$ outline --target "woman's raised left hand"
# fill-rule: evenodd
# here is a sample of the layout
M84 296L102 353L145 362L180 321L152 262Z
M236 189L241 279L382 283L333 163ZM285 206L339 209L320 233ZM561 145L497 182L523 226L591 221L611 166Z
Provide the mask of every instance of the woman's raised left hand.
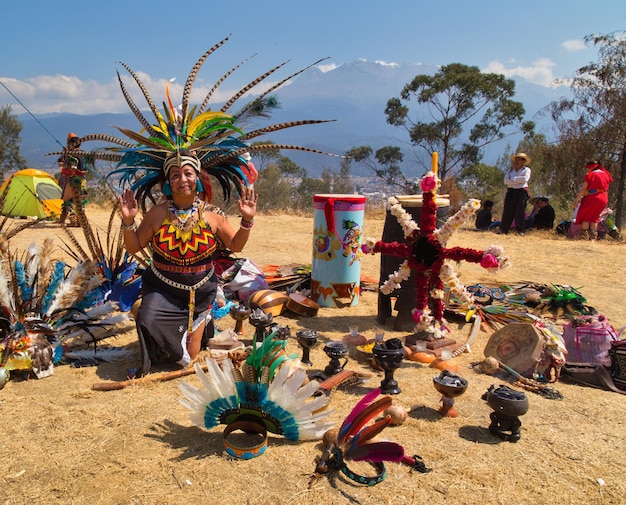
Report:
M243 220L248 221L252 221L256 213L256 209L258 198L258 194L256 194L253 188L248 188L244 188L238 201L239 212Z

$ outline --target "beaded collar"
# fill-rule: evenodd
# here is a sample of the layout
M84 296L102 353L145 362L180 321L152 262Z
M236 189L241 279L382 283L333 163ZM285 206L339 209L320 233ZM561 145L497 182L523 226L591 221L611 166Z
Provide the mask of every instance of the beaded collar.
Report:
M198 210L200 203L200 199L196 196L192 206L190 208L182 209L177 209L174 205L172 200L168 200L168 207L170 212L177 217L178 220L181 225L184 226L192 215Z

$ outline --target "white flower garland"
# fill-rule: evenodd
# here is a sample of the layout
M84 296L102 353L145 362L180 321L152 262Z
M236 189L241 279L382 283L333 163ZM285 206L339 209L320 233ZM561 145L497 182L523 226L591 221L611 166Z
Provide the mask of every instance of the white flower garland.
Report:
M444 263L441 269L440 276L444 284L449 290L458 300L463 307L470 307L474 305L474 297L459 280L454 267L448 263Z
M410 214L406 211L395 197L389 197L386 207L395 218L403 230L405 238L410 237L414 231L419 230L419 226L415 222Z
M394 273L390 274L387 280L380 288L381 292L386 295L401 287L400 283L410 278L411 273L411 269L408 265L408 260L405 260L400 266L398 270Z
M433 234L441 246L445 247L452 234L462 225L469 220L469 219L480 207L480 200L474 199L470 199L459 211L449 218L443 226L439 229L434 231Z

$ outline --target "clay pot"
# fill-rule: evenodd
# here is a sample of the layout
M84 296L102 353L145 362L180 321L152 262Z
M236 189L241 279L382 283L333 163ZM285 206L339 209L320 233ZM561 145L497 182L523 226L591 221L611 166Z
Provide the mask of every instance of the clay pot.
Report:
M496 412L511 417L517 417L523 415L528 411L529 405L526 395L522 392L516 391L501 384L498 388L489 390L487 397L487 404Z
M468 386L468 381L460 376L453 374L446 370L445 370L440 373L440 375L433 378L433 384L436 390L443 396L450 398L455 398L464 394Z

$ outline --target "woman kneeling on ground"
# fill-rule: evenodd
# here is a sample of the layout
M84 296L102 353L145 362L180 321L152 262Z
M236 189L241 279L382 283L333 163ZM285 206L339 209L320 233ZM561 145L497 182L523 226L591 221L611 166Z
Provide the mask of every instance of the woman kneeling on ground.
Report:
M252 188L242 188L238 204L241 220L239 228L235 231L226 218L212 211L209 204L212 194L208 175L201 168L201 164L195 153L181 149L164 160L162 192L168 201L154 205L145 215L140 224L136 224L135 219L138 213L138 202L132 190L126 189L119 198L122 213L124 243L129 253L136 253L150 245L153 261L142 277L142 299L137 318L137 329L141 350L141 365L139 376L148 373L152 364L177 363L182 366L188 366L201 349L206 325L211 320L211 308L216 295L217 279L211 257L218 247L218 240L233 252L241 252L246 243L253 225L258 197Z

